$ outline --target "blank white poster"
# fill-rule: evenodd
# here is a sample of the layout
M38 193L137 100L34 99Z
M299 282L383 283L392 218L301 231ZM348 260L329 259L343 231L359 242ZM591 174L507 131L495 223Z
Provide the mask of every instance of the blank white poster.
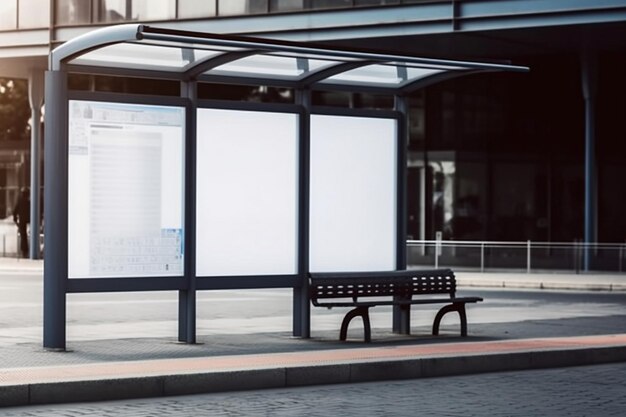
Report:
M395 270L396 265L397 209L397 128L395 119L316 115L311 116L311 169L310 192L310 271L315 272L365 271Z
M197 184L196 271L198 276L217 276L295 274L297 270L298 141L298 117L294 114L215 109L198 109L197 128Z

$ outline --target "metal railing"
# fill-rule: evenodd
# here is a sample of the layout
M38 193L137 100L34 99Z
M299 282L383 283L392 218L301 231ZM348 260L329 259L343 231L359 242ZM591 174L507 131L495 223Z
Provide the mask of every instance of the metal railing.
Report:
M589 250L591 261L589 270L622 273L626 271L626 243L605 243L563 242L507 241L463 241L441 240L407 240L407 259L410 267L452 267L459 269L486 271L505 270L516 270L528 272L549 270L560 271L573 271L577 273L584 271L584 253ZM2 233L0 239L0 253L2 257L21 257L19 235L12 233ZM43 233L39 241L43 244Z
M442 267L446 266L483 272L489 270L518 270L528 272L546 270L573 271L577 273L585 270L623 273L626 266L626 243L586 243L578 241L570 242L501 241L460 241L438 240L408 240L407 245L407 259L410 266ZM590 257L586 270L584 264L585 252Z

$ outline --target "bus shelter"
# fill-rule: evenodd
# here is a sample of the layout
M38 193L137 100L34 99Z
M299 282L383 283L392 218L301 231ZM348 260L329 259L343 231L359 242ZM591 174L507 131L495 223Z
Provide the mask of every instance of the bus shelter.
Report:
M196 343L196 292L203 290L261 288L293 288L293 336L310 336L309 272L405 270L406 266L406 189L407 97L412 91L449 78L486 71L527 71L526 67L391 55L300 43L182 31L132 24L103 28L74 39L56 48L50 55L50 68L46 75L44 334L44 348L64 350L66 345L66 297L68 293L141 291L179 291L178 340L187 343ZM69 90L69 74L113 75L179 82L180 96L141 95ZM281 87L292 89L295 98L292 104L241 102L197 99L200 83ZM395 96L393 111L320 107L312 105L311 94L317 90L382 93ZM394 330L409 319L394 311Z

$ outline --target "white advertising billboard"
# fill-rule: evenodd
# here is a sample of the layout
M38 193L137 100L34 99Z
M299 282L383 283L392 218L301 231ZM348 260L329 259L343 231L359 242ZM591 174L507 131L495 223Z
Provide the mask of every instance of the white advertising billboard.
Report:
M310 214L310 271L315 272L367 271L396 270L397 203L397 120L393 119L344 116L312 115L311 120Z
M197 165L196 272L198 276L280 275L297 274L298 134L298 118L295 114L221 109L198 109L197 120Z
M181 107L145 105L72 100L69 103L69 145L68 166L69 174L68 195L69 199L68 266L70 278L110 277L182 276L184 252L184 159L185 109Z

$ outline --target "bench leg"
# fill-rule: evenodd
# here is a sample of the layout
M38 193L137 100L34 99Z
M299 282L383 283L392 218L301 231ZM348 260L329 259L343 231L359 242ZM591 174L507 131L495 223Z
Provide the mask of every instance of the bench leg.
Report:
M401 304L393 306L393 332L398 334L409 335L410 333L410 311L411 307L410 304ZM403 300L408 300L405 298L394 297L394 301Z
M439 328L441 320L445 314L454 311L458 312L460 318L461 332L461 336L466 337L467 335L467 321L465 307L465 303L455 303L445 306L439 310L435 318L433 325L433 335L439 335Z
M364 342L371 342L371 328L369 316L369 307L357 307L347 313L342 322L340 333L340 340L344 342L347 338L347 332L350 321L357 316L361 316L363 321L364 329Z

